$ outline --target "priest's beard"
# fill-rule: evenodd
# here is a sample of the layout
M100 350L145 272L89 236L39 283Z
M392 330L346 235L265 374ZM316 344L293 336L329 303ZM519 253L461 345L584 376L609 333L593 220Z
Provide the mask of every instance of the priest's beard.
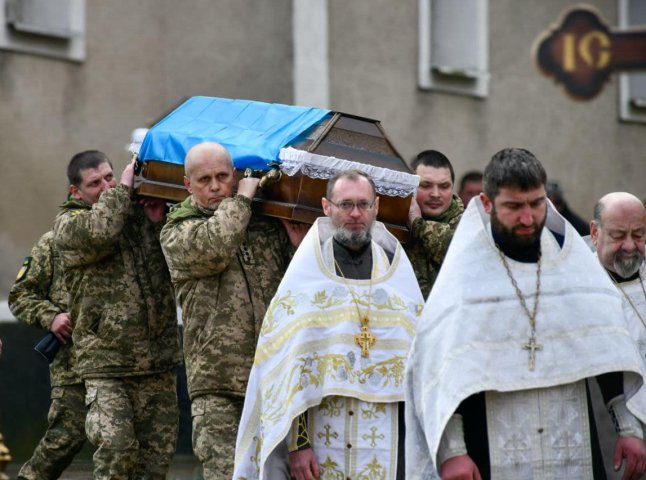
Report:
M626 278L630 277L638 271L645 257L637 250L630 252L623 252L622 250L618 250L613 257L613 265L616 273L620 275L621 277Z
M527 227L518 225L509 228L501 223L497 216L495 208L493 208L490 216L492 227L501 244L501 246L516 251L524 249L534 245L539 239L546 220L546 215L540 223L533 222L534 233L530 235L518 235L517 230Z
M370 229L359 231L351 231L339 226L335 231L333 236L336 241L347 248L354 250L360 249L371 241L371 234Z

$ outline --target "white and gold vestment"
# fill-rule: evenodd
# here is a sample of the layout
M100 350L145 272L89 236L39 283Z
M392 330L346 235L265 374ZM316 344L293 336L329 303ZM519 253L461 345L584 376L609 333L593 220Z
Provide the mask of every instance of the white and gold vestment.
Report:
M367 280L350 280L336 275L331 241L331 226L328 218L318 218L298 249L267 311L261 331L237 439L234 479L267 479L265 465L270 455L286 440L295 419L304 412L308 412L310 437L320 467L331 474L360 478L363 473L372 473L386 479L394 478L397 464L397 404L404 400L404 379L405 363L423 303L423 299L410 264L398 241L377 221L372 230L372 278ZM358 310L369 317L369 330L376 340L365 357L355 339L361 328ZM386 252L393 254L391 263Z

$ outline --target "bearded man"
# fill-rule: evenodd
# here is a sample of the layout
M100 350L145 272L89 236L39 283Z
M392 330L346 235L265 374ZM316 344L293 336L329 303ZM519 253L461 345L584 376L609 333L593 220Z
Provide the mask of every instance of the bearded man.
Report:
M622 309L622 298L584 242L547 201L545 189L546 173L539 161L528 150L509 148L495 154L484 172L484 191L465 211L423 315L407 366L406 426L407 479L425 479L434 476L436 467L443 479L531 479L562 478L588 480L605 477L592 417L589 413L585 379L595 376L618 426L614 458L616 469L625 460L624 479L638 479L646 470L646 454L640 422L646 412L642 373L644 369Z
M267 311L261 332L237 440L234 479L255 479L382 478L388 480L403 479L403 379L404 366L423 300L411 266L399 243L376 219L379 203L373 182L364 172L352 170L339 173L330 179L322 205L326 218L318 218L297 251Z

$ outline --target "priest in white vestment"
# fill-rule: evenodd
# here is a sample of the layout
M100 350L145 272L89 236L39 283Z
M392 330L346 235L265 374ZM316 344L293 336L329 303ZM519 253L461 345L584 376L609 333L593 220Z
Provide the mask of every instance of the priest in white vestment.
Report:
M341 478L394 480L404 478L403 451L403 413L405 363L423 305L423 298L410 263L399 243L376 219L378 200L372 180L362 172L350 170L330 179L323 209L328 218L318 218L294 256L264 319L249 383L237 440L234 479L300 480Z
M586 379L595 376L618 424L614 464L625 464L624 479L638 479L646 470L646 455L640 421L646 420L646 393L642 387L644 367L622 308L622 297L579 235L556 212L545 198L545 171L534 155L524 149L505 149L495 154L484 173L484 193L471 201L455 233L440 274L427 301L407 365L406 431L406 467L408 480L435 478L438 472L443 479L536 479L604 479L594 425L589 414Z
M644 261L644 245L646 237L646 209L640 199L628 192L613 192L602 197L594 207L593 219L590 225L591 236L590 240L596 252L597 257L624 299L624 309L628 318L632 318L633 336L637 341L642 360L646 360L646 289L644 285L646 268Z
M646 266L644 260L646 233L646 208L639 198L626 192L613 192L602 197L595 206L591 225L591 240L599 260L625 299L624 305L628 315L635 317L637 330L634 337L639 339L638 343L642 358L646 358L646 301L645 274Z

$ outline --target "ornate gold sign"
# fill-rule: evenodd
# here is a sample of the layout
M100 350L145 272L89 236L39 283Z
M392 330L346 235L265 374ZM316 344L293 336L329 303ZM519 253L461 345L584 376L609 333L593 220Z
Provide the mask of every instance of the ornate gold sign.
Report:
M536 40L533 49L533 55L536 63L541 72L563 86L567 94L578 100L587 100L597 96L613 71L646 70L646 30L614 31L608 28L595 8L585 5L579 5L565 11L560 21Z

